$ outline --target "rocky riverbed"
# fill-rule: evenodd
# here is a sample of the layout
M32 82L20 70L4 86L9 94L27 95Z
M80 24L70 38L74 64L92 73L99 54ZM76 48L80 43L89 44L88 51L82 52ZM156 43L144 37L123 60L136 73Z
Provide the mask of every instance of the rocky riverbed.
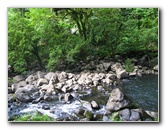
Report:
M97 65L95 61L92 61L88 64L81 65L82 72L58 71L52 72L36 71L38 72L31 71L26 75L17 75L10 79L8 86L8 120L13 122L13 117L19 115L27 113L39 112L43 114L46 114L55 119L55 121L114 121L116 117L121 121L154 121L158 116L158 112L149 111L145 111L139 107L135 103L132 99L125 95L118 87L121 83L123 79L133 78L134 77L141 76L144 74L158 74L158 65L152 68L145 67L140 65L135 65L133 72L126 72L124 64L122 62L104 61L100 61ZM78 70L78 67L74 68Z

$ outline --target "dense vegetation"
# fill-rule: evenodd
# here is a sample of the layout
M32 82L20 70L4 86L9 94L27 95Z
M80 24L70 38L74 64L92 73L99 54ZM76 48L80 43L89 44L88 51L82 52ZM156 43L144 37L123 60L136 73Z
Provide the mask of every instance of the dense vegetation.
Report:
M54 119L46 115L36 112L33 114L26 114L22 116L18 116L14 118L14 121L19 121L17 122L22 121L54 121Z
M101 58L109 57L113 57L117 54L125 54L129 55L134 52L139 53L143 52L147 54L156 54L158 49L158 8L8 8L8 63L13 66L15 71L25 73L26 70L36 67L43 69L47 69L51 71L58 68L59 64L65 63L69 64L73 62L86 61L88 57ZM126 63L130 64L129 59Z

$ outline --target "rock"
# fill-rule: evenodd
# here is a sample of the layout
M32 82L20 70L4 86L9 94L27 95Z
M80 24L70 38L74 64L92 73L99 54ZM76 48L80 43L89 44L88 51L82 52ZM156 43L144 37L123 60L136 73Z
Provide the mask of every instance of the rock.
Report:
M34 99L30 96L33 94L26 89L24 88L20 88L15 92L16 98L16 99L22 102L26 102L24 103L30 102Z
M37 84L37 86L42 86L44 84L48 84L48 80L46 79L40 78Z
M104 90L103 86L99 85L101 86L97 86L97 90L99 91L103 91Z
M106 74L106 78L113 80L116 80L116 77L118 77L114 74L112 74L108 73L110 74Z
M114 72L118 71L122 71L123 69L122 65L120 63L116 63L111 66L112 71L116 71Z
M66 85L62 87L61 91L65 92L63 93L71 92L72 91L72 87L71 87L67 85Z
M130 110L126 108L127 109L124 109L120 111L119 112L120 119L123 121L130 121L130 118L131 114Z
M64 98L64 94L61 94L59 97L59 101L62 101Z
M32 84L34 80L35 82L36 78L36 77L32 75L30 75L26 78L25 82L28 84Z
M104 70L107 72L111 70L111 63L103 63Z
M109 121L109 120L108 116L103 116L103 121Z
M140 112L135 110L131 109L131 112L130 121L137 121L141 120L140 116Z
M52 101L53 99L53 97L51 95L47 94L43 96L45 97L43 99L46 101Z
M92 111L92 108L90 102L86 101L82 101L81 104L82 102L82 106L90 111Z
M11 87L12 92L15 92L20 86L17 82L16 84L12 84Z
M135 72L133 72L129 74L130 77L134 77L138 74Z
M81 90L81 88L79 84L75 84L77 85L74 85L73 90L76 91Z
M96 110L100 109L100 107L97 103L96 101L92 101L91 103L92 109L98 109Z
M38 91L37 87L33 85L27 85L23 88L32 93L33 93Z
M53 76L56 74L52 72L50 72L46 74L45 77L47 80L50 80L52 77Z
M58 76L56 74L52 76L49 82L49 84L53 84L53 85L58 83L59 81Z
M158 65L157 65L153 67L153 70L158 71Z
M14 80L17 82L21 81L25 79L25 76L21 75L15 75L17 76L13 77L13 81Z
M45 105L42 106L42 109L47 110L51 109L50 108L50 106L45 104Z
M99 83L99 81L98 80L94 80L93 83L94 86L96 87Z
M120 79L124 79L129 77L126 71L124 70L117 72L117 78Z
M61 72L58 76L58 78L60 81L67 80L68 76L69 75L65 72Z
M127 97L123 94L125 93L121 93L123 92L118 88L114 89L113 89L110 95L109 100L108 100L106 105L106 109L112 111L117 111L126 107L129 107L131 102L128 98L127 100Z
M49 85L43 85L41 88L41 90L46 92L47 94L51 94L54 90L54 86L51 84L47 84Z
M66 93L64 96L64 100L66 101L70 101L74 98L73 97L70 93Z
M43 78L44 78L45 74L44 72L38 71L37 74L38 79Z

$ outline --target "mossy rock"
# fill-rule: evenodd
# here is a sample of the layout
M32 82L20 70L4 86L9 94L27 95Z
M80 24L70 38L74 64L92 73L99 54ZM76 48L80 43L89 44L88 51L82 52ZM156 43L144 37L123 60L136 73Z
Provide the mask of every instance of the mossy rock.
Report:
M86 110L84 113L84 116L90 120L94 119L93 118L93 113L90 111Z

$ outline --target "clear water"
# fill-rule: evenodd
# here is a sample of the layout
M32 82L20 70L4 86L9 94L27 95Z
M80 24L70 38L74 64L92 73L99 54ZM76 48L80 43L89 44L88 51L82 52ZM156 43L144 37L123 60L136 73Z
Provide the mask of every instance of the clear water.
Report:
M158 107L159 89L158 76L156 75L144 75L141 77L132 78L128 80L123 80L123 82L120 86L120 87L124 92L127 96L128 96L140 107L145 110L156 111L158 111Z

